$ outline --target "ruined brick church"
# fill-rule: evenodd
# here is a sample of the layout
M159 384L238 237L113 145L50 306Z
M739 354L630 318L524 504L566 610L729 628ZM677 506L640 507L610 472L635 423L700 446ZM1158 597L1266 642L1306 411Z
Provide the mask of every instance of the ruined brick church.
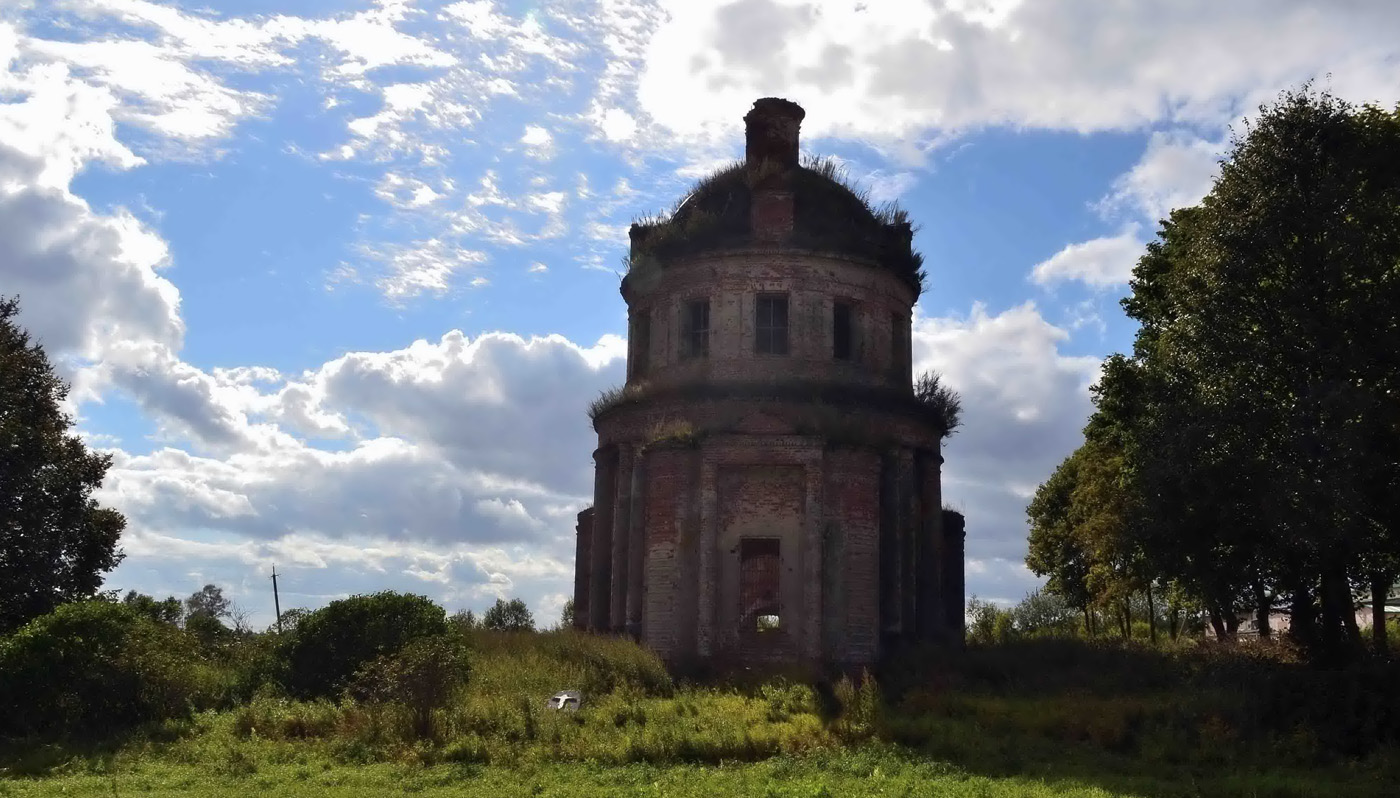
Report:
M964 629L963 517L942 509L940 447L948 429L913 392L910 314L922 288L921 257L912 248L912 229L900 212L874 210L827 162L799 159L800 106L780 98L759 99L746 117L746 159L703 180L667 217L630 228L629 270L620 287L630 315L626 385L596 401L591 411L597 436L594 506L578 514L574 609L577 628L633 636L672 664L790 662L850 667L873 663L891 649L917 642L960 643Z

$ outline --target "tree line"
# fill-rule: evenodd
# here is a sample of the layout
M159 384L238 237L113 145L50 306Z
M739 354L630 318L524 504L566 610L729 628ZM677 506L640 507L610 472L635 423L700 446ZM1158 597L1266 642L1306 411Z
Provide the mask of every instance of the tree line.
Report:
M1242 614L1253 613L1261 635L1269 635L1271 613L1287 612L1290 636L1317 658L1353 658L1365 648L1354 612L1363 597L1375 602L1374 643L1385 651L1384 603L1400 573L1400 129L1400 108L1358 107L1308 86L1285 93L1234 134L1210 192L1198 205L1173 210L1136 265L1122 308L1138 325L1131 353L1110 356L1092 393L1094 409L1080 446L1040 485L1029 505L1029 568L1048 579L1046 588L1080 610L1089 628L1103 610L1130 626L1132 598L1202 611L1219 639L1234 637Z

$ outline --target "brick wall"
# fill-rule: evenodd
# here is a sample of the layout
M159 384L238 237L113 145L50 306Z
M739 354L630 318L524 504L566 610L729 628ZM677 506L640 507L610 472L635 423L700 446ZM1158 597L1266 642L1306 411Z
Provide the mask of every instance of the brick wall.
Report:
M904 363L902 372L892 369L896 336L906 338L913 293L901 280L883 268L856 259L833 255L753 251L706 255L667 266L641 290L629 291L629 311L634 329L639 314L650 314L651 340L631 342L630 347L648 346L646 381L659 385L693 381L761 378L830 380L843 383L890 384L903 372L907 384L908 364ZM790 355L767 355L754 352L754 299L758 293L786 293L789 297ZM679 333L683 304L698 298L711 300L710 356L706 358L681 359ZM855 303L856 358L851 361L836 361L832 355L832 304L837 297ZM891 329L892 320L898 320L901 330Z
M826 658L839 663L869 663L875 660L879 652L880 486L881 461L878 453L868 450L840 447L826 451L824 461L826 483L824 491L825 531L828 538L827 549L837 556L827 561L827 583L833 586L834 595L824 595L827 649Z
M696 456L694 449L675 447L653 447L644 454L646 481L644 506L645 520L645 599L642 634L647 643L665 659L675 659L693 651L694 589L686 590L682 580L695 578L695 565L687 560L687 553L695 547L685 545L694 537L693 494L693 467ZM691 619L690 636L686 634L686 618Z
M755 465L724 465L716 470L717 495L717 556L719 567L716 614L716 649L722 652L766 643L777 649L795 649L806 615L802 592L803 534L805 527L806 472L802 467L793 465ZM780 548L779 583L780 627L776 633L766 631L759 640L748 623L753 619L742 618L739 598L740 548L744 538L777 539ZM764 652L752 651L759 656Z

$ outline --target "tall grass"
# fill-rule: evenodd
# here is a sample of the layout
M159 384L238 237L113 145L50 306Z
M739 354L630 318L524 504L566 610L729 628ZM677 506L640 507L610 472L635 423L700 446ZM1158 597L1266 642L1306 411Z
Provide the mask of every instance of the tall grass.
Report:
M625 640L574 632L510 633L476 629L465 634L471 679L425 719L394 703L364 703L344 698L298 702L267 686L243 704L155 725L102 751L82 752L53 747L19 756L0 755L0 776L61 774L45 784L70 785L62 774L147 772L152 767L204 774L216 784L306 785L391 766L410 774L480 772L554 773L556 791L567 790L567 774L649 773L652 781L694 765L725 766L695 773L718 773L742 765L774 779L786 772L859 770L860 780L910 768L948 785L951 794L976 773L988 786L1008 779L1031 794L1049 784L1077 785L1043 794L1130 795L1305 795L1318 793L1383 795L1400 767L1395 751L1397 689L1368 686L1394 677L1394 665L1377 661L1367 670L1319 671L1297 662L1282 645L1231 649L1205 645L1172 649L1052 639L976 648L960 653L932 649L907 653L874 673L822 686L793 675L678 684L651 652ZM575 713L546 709L546 698L565 688L583 692L583 708ZM730 791L752 789L727 781Z

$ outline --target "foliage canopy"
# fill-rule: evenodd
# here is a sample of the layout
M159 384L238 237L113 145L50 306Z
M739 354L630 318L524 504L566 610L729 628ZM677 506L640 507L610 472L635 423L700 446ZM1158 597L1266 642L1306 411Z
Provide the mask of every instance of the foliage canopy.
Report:
M448 629L445 610L423 596L385 591L337 600L301 619L288 639L286 653L289 672L289 687L294 694L311 697L336 695L360 667L379 657L394 654L414 639L445 634Z
M60 407L69 389L55 373L45 353L15 321L20 306L17 299L0 297L0 635L9 632L65 603L95 596L104 574L116 566L123 556L116 546L126 520L116 511L98 506L91 494L101 485L112 458L89 451L79 437L68 433L73 421Z
M1029 565L1050 578L1050 588L1075 604L1156 586L1203 604L1219 636L1232 636L1241 610L1253 610L1263 628L1276 605L1289 608L1291 634L1317 656L1351 656L1360 650L1353 595L1364 591L1382 603L1400 572L1400 318L1400 109L1358 108L1307 87L1281 96L1235 137L1213 188L1198 206L1174 210L1135 268L1124 309L1140 325L1131 354L1110 357L1094 390L1095 413L1085 429L1085 444L1040 488L1029 508L1032 530ZM1374 631L1383 643L1383 622Z

